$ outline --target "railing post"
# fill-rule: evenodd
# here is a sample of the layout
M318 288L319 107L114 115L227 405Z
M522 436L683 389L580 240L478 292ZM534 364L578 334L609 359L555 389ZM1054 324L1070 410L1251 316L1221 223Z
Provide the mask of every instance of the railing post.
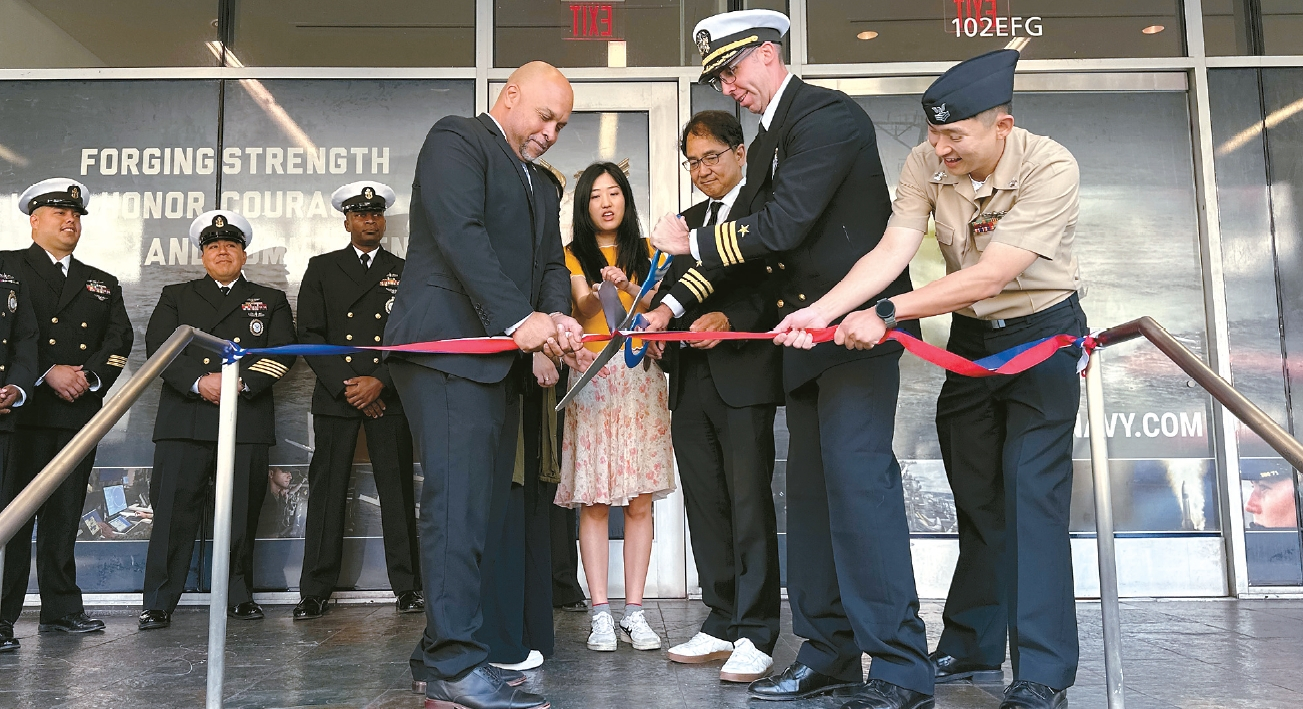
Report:
M219 417L214 504L213 553L210 600L207 689L206 709L220 709L223 705L224 670L231 536L231 527L237 412L239 389L239 362L235 361L223 364L219 410Z
M1097 349L1090 354L1086 375L1086 394L1089 426L1095 514L1105 667L1107 687L1107 706L1111 709L1124 709L1124 686L1121 655L1120 618L1114 531L1111 503L1111 490L1106 421L1100 364L1100 351Z

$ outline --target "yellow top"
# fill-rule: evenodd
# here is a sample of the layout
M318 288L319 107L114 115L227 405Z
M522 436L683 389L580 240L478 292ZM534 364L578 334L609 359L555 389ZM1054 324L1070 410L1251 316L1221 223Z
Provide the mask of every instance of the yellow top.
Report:
M576 307L575 317L579 322L585 333L610 333L604 312L600 310L590 318L583 318ZM568 246L565 250L566 263L572 276L585 276L581 265ZM599 247L608 265L616 265L617 249L615 245ZM619 295L620 301L626 312L633 303L635 295L620 290ZM605 346L605 342L591 342L586 345L591 351L600 352ZM647 244L649 257L655 252L645 238ZM640 307L639 312L646 312L645 308ZM634 346L640 346L636 340ZM640 287L640 283L633 284Z

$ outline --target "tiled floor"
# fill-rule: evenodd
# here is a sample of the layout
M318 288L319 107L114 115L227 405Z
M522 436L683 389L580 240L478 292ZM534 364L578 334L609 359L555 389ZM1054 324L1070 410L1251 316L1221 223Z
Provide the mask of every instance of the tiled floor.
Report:
M1128 601L1123 609L1127 709L1253 707L1295 709L1303 705L1303 600L1241 601ZM231 622L227 652L226 707L420 707L419 699L410 693L406 657L422 627L423 616L397 616L389 604L339 607L319 621L293 623L289 607L271 607L266 621ZM188 709L204 705L207 611L183 608L170 629L138 633L134 616L125 610L100 612L108 632L77 637L37 634L35 614L24 614L16 629L23 646L17 653L0 655L0 708ZM533 677L527 688L544 693L557 709L630 709L648 707L747 707L744 688L717 682L717 666L678 667L665 660L663 652L637 652L622 644L616 653L592 653L585 648L586 615L557 613L558 651ZM1079 709L1106 706L1098 604L1079 604L1083 658L1077 686L1070 691L1070 705ZM647 618L674 643L691 637L705 612L699 602L667 601L648 604ZM997 708L999 687L939 686L937 706L942 709ZM793 659L798 645L785 616L783 638L775 654L780 667ZM929 601L923 609L933 643L940 628L940 605ZM827 699L783 705L785 709L837 708L839 700Z

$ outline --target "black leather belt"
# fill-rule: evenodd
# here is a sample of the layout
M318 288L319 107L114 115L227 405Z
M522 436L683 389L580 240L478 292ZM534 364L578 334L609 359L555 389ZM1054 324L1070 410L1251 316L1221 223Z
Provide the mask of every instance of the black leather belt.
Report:
M972 318L956 314L954 318L962 320L964 325L987 330L995 331L1022 324L1032 322L1047 315L1079 306L1079 295L1075 292L1066 299L1044 310L1025 316L1003 319L989 320Z

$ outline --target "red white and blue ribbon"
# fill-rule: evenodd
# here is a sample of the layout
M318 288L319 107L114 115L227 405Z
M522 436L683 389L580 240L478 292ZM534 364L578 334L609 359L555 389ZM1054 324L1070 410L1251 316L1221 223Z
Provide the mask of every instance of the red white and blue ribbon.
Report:
M974 361L927 343L901 330L892 330L881 341L897 341L911 354L951 372L970 377L982 377L1017 374L1026 371L1048 359L1062 348L1080 348L1085 356L1099 345L1093 336L1082 337L1064 334L1038 339ZM376 351L418 354L467 354L472 355L495 354L518 351L518 347L512 338L504 336L465 338L386 346L349 346L318 344L300 344L266 348L241 348L233 344L222 354L228 363L251 355L331 356ZM610 334L584 334L582 343L607 342L617 335L649 342L756 341L773 339L777 333L719 332L648 332L629 330ZM837 327L808 329L815 343L832 342ZM642 350L637 350L638 357L631 366L635 366L641 359ZM626 352L626 365L629 361L631 352Z

